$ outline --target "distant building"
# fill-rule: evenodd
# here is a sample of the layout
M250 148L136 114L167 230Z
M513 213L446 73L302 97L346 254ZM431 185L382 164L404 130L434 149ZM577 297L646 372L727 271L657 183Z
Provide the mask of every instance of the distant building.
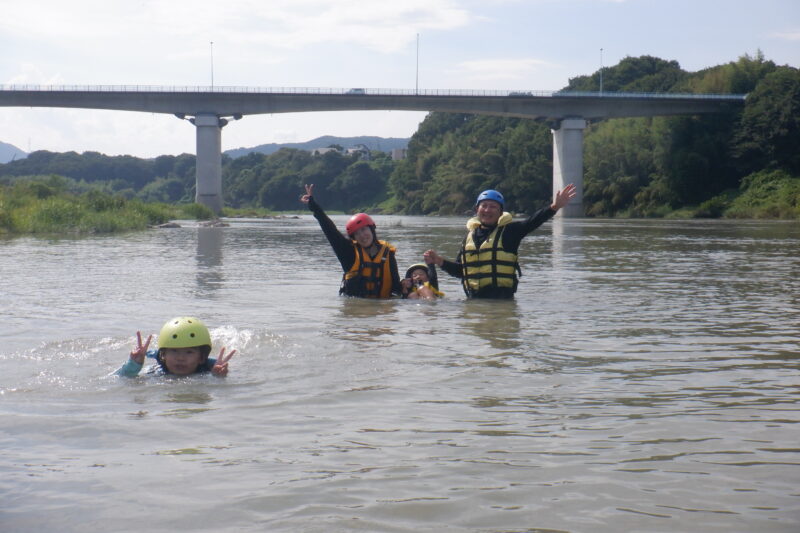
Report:
M337 148L330 147L327 147L323 148L316 148L311 151L312 156L318 156L332 151L340 153L342 151Z
M366 145L362 144L358 144L353 147L346 150L346 155L359 155L361 160L371 160L370 150Z
M404 160L407 156L407 149L405 148L395 148L391 150L391 159L394 160Z

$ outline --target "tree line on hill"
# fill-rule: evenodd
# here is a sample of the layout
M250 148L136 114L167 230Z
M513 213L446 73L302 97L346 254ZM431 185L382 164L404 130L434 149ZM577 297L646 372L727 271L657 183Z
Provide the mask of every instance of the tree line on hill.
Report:
M651 57L627 58L614 67L603 69L603 91L628 92L748 94L744 107L713 115L614 119L590 122L584 133L584 202L588 216L662 216L691 205L700 216L800 216L800 70L768 61L759 53L754 58L746 55L733 62L694 73L683 71L676 62ZM552 163L552 141L549 124L539 121L482 116L431 114L409 143L408 158L397 167L390 180L390 196L394 201L393 208L399 212L452 213L469 209L478 190L495 187L505 194L510 211L528 211L548 201L551 195ZM566 91L599 91L600 73L571 79ZM748 212L747 207L760 199L770 205L766 213Z
M615 119L592 121L584 132L584 201L588 216L664 216L687 209L690 216L758 216L800 218L800 74L797 68L774 64L759 54L693 73L682 70L677 62L646 56L626 59L602 70L603 92L718 93L748 93L745 105L712 115ZM314 183L321 203L328 209L347 211L364 210L413 214L461 214L470 209L477 193L490 187L503 191L509 211L528 212L550 201L552 173L552 124L537 120L430 112L410 141L406 160L394 161L384 152L373 151L369 159L332 151L316 156L304 150L282 149L272 154L252 153L235 159L223 154L223 193L225 206L293 210L301 208L297 200L305 183ZM144 159L127 156L106 156L92 151L83 154L40 152L0 166L0 183L8 184L25 176L65 175L73 192L99 191L147 201L192 202L194 195L195 157L187 154ZM565 91L599 91L600 72L571 79Z

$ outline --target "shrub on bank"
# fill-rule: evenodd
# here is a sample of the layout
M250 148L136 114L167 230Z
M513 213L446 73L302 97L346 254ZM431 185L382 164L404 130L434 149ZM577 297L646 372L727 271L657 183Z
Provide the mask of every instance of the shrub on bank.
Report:
M178 206L181 212L185 214L185 218L188 218L200 220L210 220L216 218L215 212L206 206L195 203L190 204L183 204Z
M177 207L159 203L144 203L139 200L93 191L80 195L71 194L45 181L26 181L0 187L0 234L47 234L51 233L92 234L139 230L177 218L209 219L214 217L214 213L206 207L193 204Z
M692 213L693 218L719 218L723 217L725 213L730 206L733 200L738 195L737 191L732 190L713 197L700 204Z
M742 193L730 202L730 206L725 210L725 216L731 218L763 218L800 219L800 178L792 176L786 172L781 170L755 172L743 179L741 188Z

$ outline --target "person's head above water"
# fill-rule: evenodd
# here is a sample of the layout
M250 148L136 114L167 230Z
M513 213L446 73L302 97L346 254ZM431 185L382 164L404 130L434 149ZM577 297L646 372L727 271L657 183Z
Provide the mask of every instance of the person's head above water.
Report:
M195 373L198 369L207 362L211 347L211 339L208 329L199 319L192 317L176 317L166 322L159 333L158 340L158 361L169 373L177 375L187 375Z
M406 272L405 277L412 280L416 284L418 284L430 281L430 277L428 267L427 265L421 263L419 264L415 264L409 267Z
M478 195L475 204L476 215L482 226L493 226L497 224L500 217L503 213L505 201L503 195L497 191L490 189L482 192Z
M371 246L377 239L375 230L376 226L372 218L365 213L359 213L352 216L346 225L346 232L349 237L365 248Z

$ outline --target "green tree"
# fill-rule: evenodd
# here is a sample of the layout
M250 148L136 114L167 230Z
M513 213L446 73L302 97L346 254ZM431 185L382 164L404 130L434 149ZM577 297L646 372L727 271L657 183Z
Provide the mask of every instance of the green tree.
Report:
M667 92L678 83L687 77L687 73L681 69L677 61L669 61L650 56L631 57L627 56L615 66L606 67L602 70L603 92ZM590 75L571 78L565 90L570 91L586 91L595 92L600 90L600 70Z
M784 169L795 175L800 175L800 70L790 67L780 67L765 77L748 96L735 141L734 153L739 164L746 172L769 168Z

